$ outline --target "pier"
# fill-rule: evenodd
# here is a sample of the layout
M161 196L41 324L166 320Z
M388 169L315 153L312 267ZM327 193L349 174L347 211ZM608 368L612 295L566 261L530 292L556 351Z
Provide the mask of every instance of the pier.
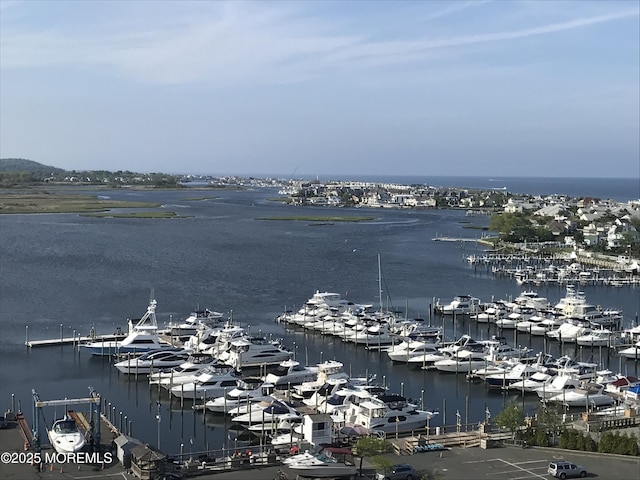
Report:
M39 347L61 346L68 345L77 345L82 343L95 342L99 342L116 341L124 339L126 336L119 327L114 333L110 334L98 335L92 327L89 336L82 336L74 330L71 337L65 337L63 334L64 328L63 324L60 324L60 336L54 339L32 340L29 339L29 325L25 326L25 346L30 348Z

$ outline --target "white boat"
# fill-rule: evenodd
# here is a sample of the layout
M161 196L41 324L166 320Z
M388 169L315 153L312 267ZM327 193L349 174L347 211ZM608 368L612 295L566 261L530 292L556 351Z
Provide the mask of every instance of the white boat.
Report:
M207 367L216 367L227 371L233 367L223 364L219 364L217 358L207 354L192 354L186 361L177 366L165 371L155 372L149 374L149 384L159 384L165 388L169 388L176 385L195 381L197 375L203 372Z
M435 414L429 411L417 409L416 405L409 403L402 395L390 394L368 399L357 405L353 404L344 412L336 412L334 421L361 425L371 431L378 431L390 433L395 432L406 432L425 428L428 420L432 418Z
M602 346L605 347L611 347L618 343L617 336L611 330L605 329L597 329L576 338L576 342L579 346L598 347Z
M150 351L138 357L129 358L115 363L114 366L121 372L125 374L131 374L135 375L142 374L149 374L150 372L173 367L178 366L183 363L188 359L190 352L180 349L164 349L157 351Z
M314 366L304 366L294 360L286 360L281 362L275 371L268 373L265 377L265 381L277 386L282 385L293 385L300 384L307 381L311 381L317 377L318 371L318 367Z
M388 345L392 343L395 337L391 335L388 323L374 323L371 325L367 326L361 331L355 330L352 336L345 338L348 341L353 342L359 345L375 346Z
M634 360L640 359L640 341L638 341L632 346L618 351L618 355L630 359L636 359Z
M225 314L207 309L206 309L191 312L189 316L181 322L171 322L160 332L171 336L184 337L190 336L195 334L200 325L211 327L215 327L224 322L224 315Z
M274 365L290 359L293 355L291 351L287 350L277 341L270 341L263 337L241 337L231 341L229 350L220 355L220 360L224 363L231 365L238 369L249 367L265 365Z
M480 305L481 304L480 299L469 295L457 295L449 304L441 305L436 305L436 310L440 312L443 315L466 315L478 313L481 310Z
M558 403L570 407L577 407L592 408L612 405L614 401L613 397L603 392L603 388L600 386L590 386L587 388L580 388L567 390L547 398L546 402Z
M569 375L557 375L552 379L550 383L543 383L538 389L534 390L540 399L543 401L567 391L582 387L582 383L580 380Z
M85 438L78 428L74 419L66 415L64 417L55 421L48 433L49 440L56 452L64 454L79 452L85 445Z
M460 349L469 348L475 348L475 346L480 345L484 347L484 345L474 339L470 336L465 334L461 336L458 340L454 341L455 342L446 343L439 347L439 350L444 353L454 353Z
M263 379L255 377L246 377L238 380L236 387L230 389L220 396L212 398L205 403L207 410L218 413L226 413L231 409L243 404L271 399L270 395L273 390L273 384L264 381Z
M538 372L538 369L530 365L522 363L518 363L510 369L504 371L500 373L492 374L485 376L485 382L489 388L506 389L513 383L524 380L530 377L534 374Z
M440 343L429 343L419 340L413 341L405 341L387 350L387 355L392 361L409 363L414 357L423 357L427 354L440 354L439 349Z
M474 370L485 367L489 362L486 357L487 353L484 349L475 349L473 350L465 348L454 353L451 357L434 362L433 367L438 370L443 372L460 373L470 373Z
M302 457L296 458L297 456L291 457L287 463L288 468L298 475L311 478L322 478L351 477L357 473L357 467L353 464L348 464L340 462L335 458L320 454L309 456L302 455Z
M513 382L507 387L511 390L527 393L532 393L539 389L541 389L543 384L548 384L553 380L553 375L549 373L539 371L534 373L527 378Z
M203 372L196 376L195 381L181 384L173 386L170 390L171 394L179 398L194 399L222 396L226 391L236 387L238 381L241 377L238 371L234 369L221 370L214 367L207 367Z
M254 409L244 414L233 417L231 421L241 424L247 424L251 425L262 424L266 424L270 425L278 423L282 419L290 419L293 417L301 417L301 415L295 408L283 401L273 401L273 402L264 408L259 410Z
M348 380L349 376L344 370L344 364L334 360L330 360L318 364L318 367L316 379L311 381L303 382L299 385L294 385L293 388L294 395L299 398L306 399L310 398L316 391L324 385L329 378Z
M558 341L562 343L566 342L574 344L579 336L585 335L592 330L582 322L568 320L555 330L551 330L546 333L547 337Z
M127 353L140 354L153 350L173 348L170 344L160 341L157 332L157 323L155 313L157 302L152 299L144 316L138 320L134 327L132 320L129 320L129 334L121 341L93 342L85 344L80 344L82 348L94 355L101 356L109 356Z

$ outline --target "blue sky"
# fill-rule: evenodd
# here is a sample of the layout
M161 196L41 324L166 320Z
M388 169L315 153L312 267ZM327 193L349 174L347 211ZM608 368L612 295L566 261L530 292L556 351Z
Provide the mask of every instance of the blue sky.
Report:
M458 175L640 177L640 1L630 1L388 1L293 1L225 2L0 0L0 157L20 157L67 169L213 174L380 175Z

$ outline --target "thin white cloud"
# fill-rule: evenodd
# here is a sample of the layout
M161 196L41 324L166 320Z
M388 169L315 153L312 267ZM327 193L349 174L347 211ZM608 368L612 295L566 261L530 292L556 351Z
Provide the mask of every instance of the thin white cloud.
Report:
M499 42L509 42L528 37L543 36L639 16L640 10L636 8L579 18L530 28L438 38L396 39L381 41L371 41L367 32L336 34L334 24L319 18L307 18L289 10L248 8L244 5L231 2L200 20L187 22L177 18L173 27L163 26L154 30L145 30L139 26L134 30L110 32L105 28L94 34L86 33L73 35L61 30L50 29L34 33L14 33L5 25L0 53L1 69L41 67L58 65L76 67L106 66L126 76L150 83L180 83L210 82L222 84L299 81L333 69L349 70L421 62L433 57L441 50ZM453 5L427 15L426 19L442 17L486 2L467 2Z

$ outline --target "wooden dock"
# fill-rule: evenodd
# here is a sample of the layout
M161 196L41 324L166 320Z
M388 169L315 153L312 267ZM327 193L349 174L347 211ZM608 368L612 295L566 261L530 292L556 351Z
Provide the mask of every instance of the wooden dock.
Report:
M87 336L63 337L54 339L38 340L26 340L25 345L30 348L39 347L44 347L68 345L74 345L91 342L112 341L123 340L126 336L124 333L117 334Z

